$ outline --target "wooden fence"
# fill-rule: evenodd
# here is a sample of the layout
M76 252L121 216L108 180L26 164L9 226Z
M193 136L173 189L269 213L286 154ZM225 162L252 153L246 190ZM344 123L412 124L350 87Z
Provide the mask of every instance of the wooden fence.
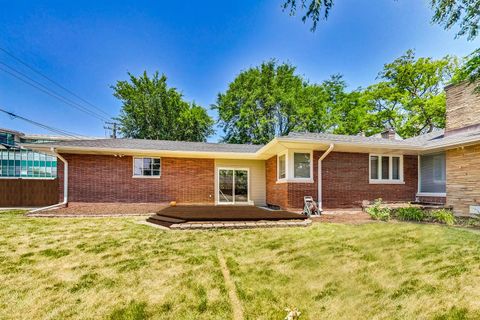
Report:
M54 204L59 202L59 190L58 179L47 180L35 179L0 179L0 207L45 206Z

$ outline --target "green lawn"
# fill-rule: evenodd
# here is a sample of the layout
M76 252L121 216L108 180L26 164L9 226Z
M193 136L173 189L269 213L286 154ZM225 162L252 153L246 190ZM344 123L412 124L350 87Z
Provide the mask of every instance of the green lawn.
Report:
M360 225L316 224L309 228L217 231L166 231L139 224L139 218L44 219L28 218L18 214L0 214L0 319L144 319L228 319L232 317L232 309L217 255L217 249L223 253L247 319L284 319L286 307L298 307L302 313L301 319L405 319L422 318L445 319L480 318L480 233L442 226L401 223L372 223Z

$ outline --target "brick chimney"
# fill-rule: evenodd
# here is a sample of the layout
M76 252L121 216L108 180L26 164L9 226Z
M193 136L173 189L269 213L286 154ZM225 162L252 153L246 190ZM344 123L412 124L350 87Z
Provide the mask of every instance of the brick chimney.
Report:
M396 133L394 129L390 128L388 128L383 132L381 133L381 137L385 139L394 140L396 139Z
M447 135L456 132L472 129L480 128L480 95L473 92L476 85L465 82L457 85L452 85L445 87L446 97L446 121L445 134Z

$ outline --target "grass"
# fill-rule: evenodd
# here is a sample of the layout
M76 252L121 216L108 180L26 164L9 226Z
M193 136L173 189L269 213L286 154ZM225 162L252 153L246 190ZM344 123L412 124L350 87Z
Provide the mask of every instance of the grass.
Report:
M47 219L27 218L17 213L0 213L0 319L228 319L232 318L232 309L216 253L218 249L222 251L247 319L284 319L286 307L297 307L302 313L301 319L474 319L480 317L480 233L445 226L401 223L375 223L359 225L316 224L309 228L217 231L166 231L139 224L136 218Z

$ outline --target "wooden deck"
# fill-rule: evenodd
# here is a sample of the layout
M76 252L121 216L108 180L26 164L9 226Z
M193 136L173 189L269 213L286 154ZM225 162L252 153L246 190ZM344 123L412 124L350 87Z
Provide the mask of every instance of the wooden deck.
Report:
M231 222L262 221L304 220L308 218L304 215L282 210L270 210L253 206L235 206L225 205L223 206L182 206L168 207L158 212L154 215L147 219L147 221L153 223L169 227L173 224L189 223L196 222L212 222L227 221Z

